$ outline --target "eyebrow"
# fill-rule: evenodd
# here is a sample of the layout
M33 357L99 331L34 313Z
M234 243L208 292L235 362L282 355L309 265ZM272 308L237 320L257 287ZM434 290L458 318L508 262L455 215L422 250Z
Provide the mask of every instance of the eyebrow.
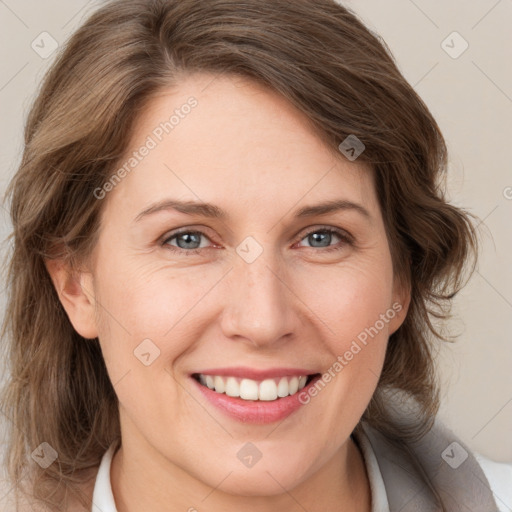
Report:
M148 216L162 211L175 210L181 213L206 217L211 218L225 219L229 216L225 211L215 205L209 203L190 201L181 201L173 199L166 199L151 205L138 214L134 220L136 223ZM304 218L329 214L337 211L352 210L357 212L368 220L373 219L368 210L361 205L345 199L327 201L316 205L302 207L294 214L298 218Z

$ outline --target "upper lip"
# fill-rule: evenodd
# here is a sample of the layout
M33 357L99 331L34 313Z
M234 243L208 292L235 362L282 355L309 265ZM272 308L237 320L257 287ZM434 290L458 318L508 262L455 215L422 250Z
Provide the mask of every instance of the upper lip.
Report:
M196 372L192 375L203 374L201 375L224 376L230 376L255 380L263 380L271 378L290 376L306 376L316 374L317 372L301 368L287 368L283 367L264 369L256 369L252 367L227 367L221 368L208 369Z

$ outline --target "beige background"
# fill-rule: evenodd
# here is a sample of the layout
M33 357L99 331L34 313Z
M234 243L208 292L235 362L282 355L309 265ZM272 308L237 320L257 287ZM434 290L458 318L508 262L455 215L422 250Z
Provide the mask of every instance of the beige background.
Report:
M439 356L443 391L442 419L473 449L495 460L512 462L512 341L510 331L512 316L512 272L510 263L512 248L512 177L509 150L512 143L512 43L510 37L512 22L512 0L386 0L352 0L343 3L351 8L388 43L404 75L430 107L446 137L450 152L449 198L456 204L467 208L483 221L480 227L484 229L483 250L478 270L456 303L452 331L461 334L456 344L442 346ZM2 193L19 160L22 150L22 131L26 114L43 73L55 54L43 60L30 45L43 32L47 32L60 44L99 3L80 0L20 0L0 0L0 54L1 58L0 97L1 113L0 189ZM0 236L4 239L9 229L5 209L0 210ZM465 40L469 46L465 52L453 58L463 47ZM441 46L445 39L452 57ZM4 298L2 292L0 305L3 311ZM450 36L455 31L461 35Z

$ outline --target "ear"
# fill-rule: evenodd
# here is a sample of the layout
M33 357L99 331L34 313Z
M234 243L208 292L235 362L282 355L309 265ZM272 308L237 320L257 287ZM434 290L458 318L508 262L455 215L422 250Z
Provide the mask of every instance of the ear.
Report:
M76 331L83 337L89 339L95 339L98 335L95 314L95 310L94 291L92 277L91 273L76 270L71 268L70 265L61 260L55 259L45 261L46 267L49 273L61 303L64 308L71 323Z
M410 283L405 283L399 279L395 279L393 287L392 300L391 309L396 313L389 323L389 336L391 336L402 324L406 318L410 303L411 297L411 290Z

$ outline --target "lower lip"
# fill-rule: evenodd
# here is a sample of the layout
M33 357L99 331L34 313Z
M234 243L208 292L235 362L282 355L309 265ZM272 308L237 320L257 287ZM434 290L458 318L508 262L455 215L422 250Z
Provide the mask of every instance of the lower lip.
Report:
M306 392L307 394L309 388L314 385L321 376L317 375L301 390L293 395L277 399L273 401L250 401L244 400L238 397L231 397L223 393L218 393L203 385L191 376L191 378L202 394L217 408L231 417L237 420L245 423L264 424L268 424L285 419L304 405L299 400L299 394Z

